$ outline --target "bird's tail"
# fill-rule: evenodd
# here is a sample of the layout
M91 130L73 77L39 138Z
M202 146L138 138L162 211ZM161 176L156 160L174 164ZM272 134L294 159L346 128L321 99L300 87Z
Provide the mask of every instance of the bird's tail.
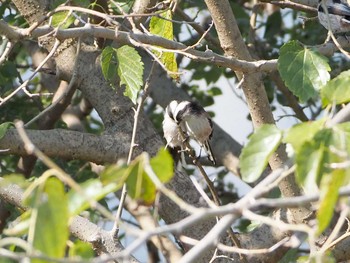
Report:
M211 147L209 143L209 141L205 141L203 145L203 147L206 152L208 156L208 159L215 165L216 165L216 161L212 151Z

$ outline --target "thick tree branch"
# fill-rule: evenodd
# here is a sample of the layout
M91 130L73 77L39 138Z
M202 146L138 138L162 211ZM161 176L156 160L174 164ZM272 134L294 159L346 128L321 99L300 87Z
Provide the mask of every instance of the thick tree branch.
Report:
M31 141L43 152L50 157L57 157L65 159L77 159L95 162L96 163L114 162L118 159L127 157L127 145L129 145L129 140L123 134L117 133L114 135L104 135L100 136L84 133L59 129L55 129L53 130L44 130L40 131L34 130L26 130L27 133ZM7 150L5 154L14 154L24 156L28 155L25 149L22 141L15 129L10 129L0 141L0 148L3 150Z

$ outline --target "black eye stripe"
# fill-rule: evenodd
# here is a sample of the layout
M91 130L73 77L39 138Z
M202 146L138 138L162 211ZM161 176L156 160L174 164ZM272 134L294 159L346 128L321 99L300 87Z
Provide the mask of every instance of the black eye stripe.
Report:
M178 123L182 121L182 117L185 112L187 109L187 107L185 107L185 108L179 111L178 112L176 116L175 121Z
M170 118L174 120L174 117L172 111L168 110L168 114Z

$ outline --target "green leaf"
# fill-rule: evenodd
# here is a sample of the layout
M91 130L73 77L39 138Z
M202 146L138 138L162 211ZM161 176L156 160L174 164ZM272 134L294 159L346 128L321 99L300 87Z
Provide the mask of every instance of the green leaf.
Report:
M317 186L318 182L319 182L322 171L323 165L323 161L325 148L324 143L320 142L310 141L311 142L306 142L300 147L296 153L296 178L298 183L303 186L306 191L310 193L318 189Z
M332 173L327 175L323 181L321 187L322 191L321 192L321 199L320 206L317 212L318 228L316 233L320 234L324 231L329 224L333 216L334 212L334 208L337 202L338 198L338 193L339 189L343 184L344 180L346 176L346 171L343 169L336 169L332 171Z
M263 125L251 136L247 144L243 149L240 158L240 166L243 180L247 182L253 182L257 180L265 168L267 164L270 157L280 144L282 137L282 133L276 126L272 125Z
M108 46L103 49L101 56L101 64L102 72L106 80L108 80L111 84L115 86L117 78L117 68L118 62L116 50L116 49L113 48Z
M303 102L307 101L307 100L316 96L318 92L327 82L330 78L329 72L330 68L327 61L327 58L316 52L308 49L302 46L296 41L290 41L282 46L280 50L280 55L278 59L278 69L282 78L287 86L292 92L295 95Z
M72 14L69 15L69 11L64 11L56 13L52 16L52 26L55 27L60 27L61 29L65 29L67 28L74 22L75 18Z
M294 150L294 151L298 151L303 144L308 141L311 141L317 132L323 128L325 123L326 119L322 119L317 121L300 123L294 126L287 130L284 136L283 141L285 143L289 143L293 146Z
M128 177L126 181L128 193L132 198L143 204L147 205L151 205L155 199L156 191L156 187L147 175L144 170L145 158L146 158L144 154L142 154L135 159L130 165L130 172Z
M343 135L340 135L345 137L342 139L340 139L340 141L344 140L346 142L342 142L339 144L344 143L345 143L345 146L342 147L343 151L348 152L346 153L350 155L350 122L345 122L343 123L338 124L333 127L333 130L338 130L336 131L340 132L338 133Z
M297 248L292 248L287 251L279 262L280 263L285 263L296 262L300 263L301 262L297 261L298 255L299 257L299 252Z
M350 101L350 91L349 87L350 77L350 70L343 72L333 79L328 82L321 90L321 94L322 104L324 106L335 103L336 104L340 104L345 103Z
M49 257L60 258L65 255L66 243L69 237L68 224L69 219L67 198L64 191L64 184L55 177L47 179L41 193L39 189L35 192L38 196L35 203L37 211L37 215L35 223L35 230L33 244L35 249L37 249ZM32 262L46 262L45 260L33 259ZM34 214L32 211L32 217Z
M23 174L8 174L10 175L5 175L1 178L0 183L0 188L6 187L9 185L14 184L19 187L24 188L29 185L29 182L24 178Z
M5 135L8 129L12 126L13 126L13 123L11 122L7 122L0 124L0 139L2 139Z
M52 9L54 9L58 7L58 6L63 4L64 2L65 4L65 0L55 0L57 1L53 1L51 5L52 7Z
M74 244L69 250L69 257L78 257L86 259L90 259L94 257L94 252L90 244L88 243L83 242L79 240L76 240Z
M167 182L173 177L174 173L174 166L173 159L168 151L163 148L161 149L160 149L157 155L150 160L150 164L151 164L153 170L162 183L166 183Z
M22 236L28 234L28 230L30 225L30 219L31 211L26 211L23 213L18 217L17 217L13 223L14 224L9 224L8 228L3 231L4 234L10 236Z
M338 199L338 191L341 186L349 184L350 174L350 170L347 164L350 151L350 132L350 124L348 123L337 125L331 129L332 132L327 140L328 144L325 153L326 158L323 160L325 168L324 169L324 174L321 179L320 186L321 196L320 207L317 213L318 227L317 234L321 234L329 224L334 214L334 209Z
M132 102L136 104L136 100L139 92L143 84L143 69L144 71L143 63L140 56L134 47L130 47L125 45L117 49L118 67L118 74L120 78L120 85L125 84L126 88L124 94L126 96L130 98Z
M220 88L216 87L213 87L207 91L207 94L211 96L215 96L222 95L222 92Z
M350 147L349 133L343 130L349 128L348 126L338 126L321 130L314 135L313 139L303 144L296 152L296 174L297 182L302 185L307 192L314 192L320 186L321 190L328 188L328 183L324 183L325 181L330 182L328 178L334 171L334 165L344 164L346 162Z
M173 23L169 20L172 20L172 13L170 9L166 11L161 13L160 12L159 17L155 16L152 17L150 23L150 32L155 35L160 36L166 39L170 40L174 40L173 29ZM175 56L175 53L171 52L163 52L153 51L159 57L161 61L165 66L167 70L174 73L178 72L178 68ZM169 74L173 79L178 80L179 77L178 74Z
M147 154L142 154L131 162L129 166L112 165L107 167L100 175L101 180L104 185L112 184L119 189L123 184L125 182L127 186L128 194L134 199L144 204L149 205L153 203L156 195L156 187L145 171L144 167L146 163ZM156 156L150 159L150 164L154 172L162 183L166 183L173 177L174 171L173 160L168 151L161 149Z
M101 182L105 185L112 183L114 183L118 185L123 185L123 184L127 178L128 174L128 167L124 166L126 165L121 165L115 164L114 165L110 165L106 167L102 173L100 175Z
M143 84L143 73L144 69L142 60L135 48L126 45L116 49L111 47L107 47L102 51L101 60L101 65L103 74L106 79L116 88L117 75L120 79L120 85L125 85L125 90L124 95L128 97L135 103L139 92Z
M107 167L105 171L101 175L101 179L104 184L110 184L114 183L116 185L122 186L125 181L126 184L126 188L130 197L136 200L141 203L146 204L152 204L155 198L156 188L153 183L149 178L146 173L144 169L146 155L142 154L130 163L128 167L122 167L114 165ZM165 180L168 175L168 165L164 165L165 171L162 172ZM155 164L158 168L158 163L156 159ZM161 159L165 158L160 156L159 158Z
M76 215L90 207L89 200L93 200L97 201L101 199L110 193L119 190L123 184L115 184L111 183L104 186L99 179L90 179L85 182L80 184L81 190L82 188L82 193L78 192L74 190L70 190L68 194L69 204L69 210L71 215Z

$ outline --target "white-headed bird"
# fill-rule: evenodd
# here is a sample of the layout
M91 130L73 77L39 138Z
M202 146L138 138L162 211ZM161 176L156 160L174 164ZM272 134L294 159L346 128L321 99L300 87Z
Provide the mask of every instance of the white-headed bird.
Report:
M215 165L216 161L212 152L209 142L213 132L213 125L211 119L209 115L202 106L195 102L185 101L179 102L174 100L170 102L166 109L164 117L163 126L164 136L167 142L167 146L172 148L179 147L183 147L183 141L178 129L180 127L185 136L193 139L198 142L201 147L205 150L208 155L209 160Z

